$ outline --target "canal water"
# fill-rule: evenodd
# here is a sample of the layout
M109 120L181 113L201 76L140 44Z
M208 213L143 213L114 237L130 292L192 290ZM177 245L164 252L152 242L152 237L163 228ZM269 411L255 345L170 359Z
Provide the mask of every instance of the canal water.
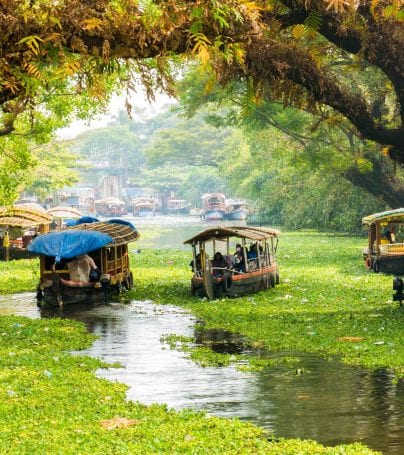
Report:
M166 335L173 334L201 339L200 334L195 332L195 319L183 309L168 305L156 305L149 301L116 302L92 308L76 306L59 311L41 311L37 308L33 292L9 296L0 296L0 314L15 314L33 317L63 317L82 321L90 331L99 337L90 349L81 352L111 362L120 362L125 368L102 370L97 374L108 379L125 383L129 386L127 397L147 404L164 403L173 409L190 408L206 411L212 415L251 421L267 429L277 437L312 439L328 445L359 441L386 454L401 454L404 446L403 416L404 404L404 381L394 382L392 375L386 370L371 371L344 365L335 360L327 360L309 355L294 353L276 353L274 357L289 355L298 356L300 360L298 367L285 364L262 372L246 373L237 371L234 367L203 368L190 361L182 352L170 349L162 340ZM178 219L176 231L180 231L181 242L202 228L197 222ZM178 243L172 245L172 230L168 229L153 239L153 244L162 247L179 247ZM221 348L227 336L229 349L243 350L229 334L221 333ZM161 226L158 220L140 220L134 220L139 226L150 223L150 231L154 222ZM217 334L206 333L202 338L217 338Z

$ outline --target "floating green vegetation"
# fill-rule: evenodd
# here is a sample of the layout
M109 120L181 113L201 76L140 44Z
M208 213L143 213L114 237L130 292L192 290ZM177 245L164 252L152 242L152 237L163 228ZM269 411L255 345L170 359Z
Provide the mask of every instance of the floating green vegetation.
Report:
M0 284L0 294L6 294L17 293L35 289L36 286L39 280L39 259L20 259L18 260L12 260L7 262L3 261L0 261L0 269L1 273Z
M364 455L377 453L359 444L334 447L325 447L312 441L292 440L272 440L267 433L251 424L234 420L211 417L207 414L186 409L179 412L169 409L164 404L148 406L125 400L125 385L96 378L94 374L95 370L106 365L96 359L67 353L66 350L79 350L90 345L95 338L86 333L84 325L71 320L51 319L32 320L24 317L2 316L0 320L0 453L27 454L35 453L92 454L123 454L192 453L205 454L217 453L226 454L240 453L249 454L335 454Z
M240 354L221 352L217 352L207 345L196 345L194 338L175 335L175 333L163 336L160 341L168 345L171 350L175 349L183 352L191 359L201 367L225 367L234 366L237 370L247 372L257 372L281 364L292 364L293 366L301 360L296 357L286 356L279 358L258 357L257 353Z
M204 322L204 329L224 329L247 338L253 348L261 351L263 355L247 356L247 360L240 354L216 353L208 346L197 347L191 339L182 339L173 334L162 341L174 349L181 349L201 365L231 365L247 371L270 367L270 359L265 358L265 353L281 351L307 351L323 356L338 355L345 362L372 368L391 368L399 377L404 375L403 331L403 310L391 300L391 277L366 272L360 252L365 243L363 239L305 233L294 233L282 235L278 256L282 283L272 290L237 299L224 299L210 302L190 296L190 251L142 250L141 254L131 255L135 278L135 289L127 295L135 299L152 299L157 303L183 306ZM360 455L377 453L359 444L325 447L312 441L271 439L264 431L252 425L235 420L213 418L206 414L187 410L176 412L163 405L146 406L125 400L125 385L96 378L93 372L104 365L96 359L70 355L65 351L82 349L94 340L79 323L63 320L31 320L26 318L2 316L0 320L0 399L0 453L92 453L136 454L161 453L196 453L347 454ZM20 260L0 263L0 292L7 293L34 290L38 279L38 260Z

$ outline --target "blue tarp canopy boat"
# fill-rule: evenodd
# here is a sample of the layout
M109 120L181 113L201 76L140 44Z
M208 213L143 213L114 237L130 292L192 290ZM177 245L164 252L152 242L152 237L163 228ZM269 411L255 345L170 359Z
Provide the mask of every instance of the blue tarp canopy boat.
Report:
M55 257L55 261L59 262L63 259L70 259L98 249L113 241L113 239L110 235L100 232L95 231L73 230L64 230L45 234L34 239L28 247L28 250L34 253L47 256Z

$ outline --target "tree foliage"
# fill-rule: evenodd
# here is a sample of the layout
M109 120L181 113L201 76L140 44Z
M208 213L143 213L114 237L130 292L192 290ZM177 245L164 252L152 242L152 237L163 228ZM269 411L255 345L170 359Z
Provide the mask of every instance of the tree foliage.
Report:
M22 112L35 109L41 102L40 95L59 95L69 89L75 93L87 93L90 99L101 101L112 85L117 83L130 90L134 76L140 78L150 96L158 86L172 93L172 56L196 57L211 67L216 79L224 83L233 80L248 80L251 94L256 100L269 97L300 108L319 111L323 105L330 106L350 121L362 137L387 146L392 159L404 163L403 117L404 107L402 9L400 0L361 0L357 2L338 0L264 0L251 1L221 0L163 1L105 0L50 2L46 0L3 0L0 13L1 38L0 101L3 111L1 134L7 134L15 130L15 121ZM361 76L368 70L379 73L384 82L378 86L369 86Z

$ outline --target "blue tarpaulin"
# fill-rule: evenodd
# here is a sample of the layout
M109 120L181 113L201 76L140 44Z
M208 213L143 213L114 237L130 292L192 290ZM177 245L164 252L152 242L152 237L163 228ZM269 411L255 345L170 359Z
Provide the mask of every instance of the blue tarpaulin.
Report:
M120 219L118 218L113 218L115 219L111 219L107 220L108 223L119 224L125 225L135 230L137 230L134 224L127 220Z
M98 218L90 216L82 216L82 217L78 219L76 224L81 224L88 223L99 222L100 220Z
M86 253L103 247L112 241L112 237L107 234L95 231L65 230L41 235L37 237L28 245L27 249L32 252L37 254L55 257L55 261L59 262L63 259L70 259Z

